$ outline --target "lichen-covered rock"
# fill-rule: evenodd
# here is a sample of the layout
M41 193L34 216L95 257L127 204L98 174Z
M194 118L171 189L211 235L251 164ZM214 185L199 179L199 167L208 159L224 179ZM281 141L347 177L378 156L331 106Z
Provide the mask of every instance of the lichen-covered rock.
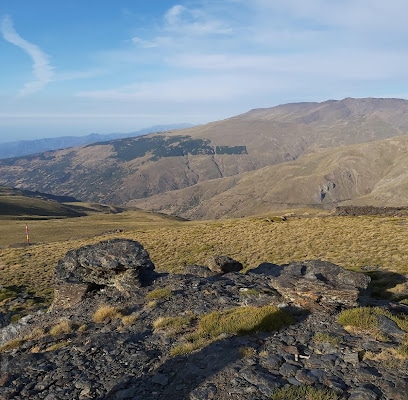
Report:
M86 293L108 286L114 287L120 292L126 295L140 287L149 284L154 276L154 265L151 260L148 253L141 244L135 241L124 239L113 239L82 247L75 250L71 250L59 261L55 271L55 299L51 307L52 309L70 307L82 300Z
M217 255L217 256L210 257L207 261L208 267L213 271L217 273L223 274L231 272L238 272L242 270L244 266L240 262L235 260L230 257L226 256Z

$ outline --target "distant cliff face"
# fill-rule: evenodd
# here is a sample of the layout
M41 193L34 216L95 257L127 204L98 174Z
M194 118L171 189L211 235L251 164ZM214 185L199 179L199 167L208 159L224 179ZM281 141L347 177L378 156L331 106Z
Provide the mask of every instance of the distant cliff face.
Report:
M0 161L0 184L56 194L73 196L80 199L119 205L134 205L151 210L172 213L189 218L214 218L249 215L281 208L302 207L318 207L329 208L342 204L385 206L404 206L408 185L408 101L395 99L345 99L340 101L289 104L267 109L258 109L229 119L187 129L117 140Z

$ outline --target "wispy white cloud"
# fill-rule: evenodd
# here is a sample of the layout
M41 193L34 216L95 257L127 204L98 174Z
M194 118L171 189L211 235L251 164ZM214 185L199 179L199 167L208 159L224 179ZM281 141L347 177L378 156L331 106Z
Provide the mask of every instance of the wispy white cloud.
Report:
M59 128L70 122L69 111L74 122L77 117L85 125L85 114L100 129L108 129L108 118L101 117L111 115L114 127L125 119L129 127L135 109L149 120L205 122L234 115L256 107L267 107L288 102L305 101L321 101L331 98L379 96L405 97L408 90L408 55L406 48L408 29L405 19L408 9L407 0L346 0L342 1L316 0L301 1L297 0L179 0L176 4L160 15L138 14L138 7L133 6L121 12L125 27L116 37L117 47L103 50L99 43L97 52L83 46L85 56L74 64L79 71L53 73L48 57L43 54L43 65L49 76L42 80L36 78L36 82L56 82L55 89L63 89L76 94L76 99L56 95L51 101L49 97L34 101L19 99L19 111L44 110L51 115L61 115ZM74 85L57 84L61 81L86 79ZM89 60L97 65L93 68L80 63ZM3 20L2 32L11 30ZM129 115L123 118L113 119L120 115ZM124 35L129 35L127 40L123 40ZM103 74L103 79L94 79Z
M176 32L185 34L204 35L220 35L231 34L233 31L226 20L219 19L219 18L206 12L204 8L188 8L182 5L175 5L166 12L164 16L165 25L165 29L172 32Z
M33 62L32 68L33 80L26 83L19 93L21 96L25 96L43 89L48 83L52 81L54 75L53 68L50 63L48 55L41 50L38 46L24 39L15 31L12 20L8 15L2 18L0 27L4 39L14 45L21 48L23 50L30 56Z

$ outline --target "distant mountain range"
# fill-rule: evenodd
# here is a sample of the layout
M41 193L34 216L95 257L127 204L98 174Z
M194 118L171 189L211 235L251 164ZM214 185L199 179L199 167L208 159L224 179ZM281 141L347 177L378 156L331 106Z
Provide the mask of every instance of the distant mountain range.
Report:
M130 205L194 219L205 219L246 216L281 209L305 207L330 208L340 205L406 206L408 194L408 101L399 99L345 99L317 103L297 103L262 109L256 109L229 119L191 128L116 140L0 161L0 184L61 195L73 196L82 200L119 205Z
M25 140L2 143L0 143L0 159L10 158L23 156L42 152L52 150L62 149L94 143L129 137L133 137L143 135L154 132L158 132L191 127L194 126L191 124L183 123L179 124L157 125L145 128L137 131L126 133L120 133L102 134L94 133L84 136L68 136L30 140Z

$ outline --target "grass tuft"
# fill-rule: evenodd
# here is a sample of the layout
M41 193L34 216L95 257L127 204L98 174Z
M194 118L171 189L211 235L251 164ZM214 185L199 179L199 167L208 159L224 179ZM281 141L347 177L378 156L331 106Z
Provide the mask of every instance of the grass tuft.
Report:
M123 326L127 326L132 325L136 322L138 318L138 314L134 313L131 314L122 316L121 321Z
M257 353L256 349L255 349L252 347L247 346L243 346L238 349L239 354L241 358L252 358L256 357Z
M51 328L49 332L51 336L57 336L63 334L67 334L72 332L74 327L73 328L73 324L68 320L64 320L60 322L52 327Z
M337 346L340 342L340 338L331 334L328 333L316 332L313 337L313 341L316 343L328 343L334 346Z
M102 323L108 319L112 319L110 320L122 318L122 315L118 308L108 305L101 305L95 312L93 316L93 321L97 323Z
M172 291L170 289L164 288L158 288L160 289L155 289L147 293L146 297L148 300L165 299L170 299L172 295Z
M54 344L48 347L44 350L45 352L54 351L59 349L63 347L65 347L71 344L71 342L69 341L63 341Z
M18 338L9 341L0 347L0 353L6 351L12 350L17 348L21 346L24 342L24 340L20 338Z

